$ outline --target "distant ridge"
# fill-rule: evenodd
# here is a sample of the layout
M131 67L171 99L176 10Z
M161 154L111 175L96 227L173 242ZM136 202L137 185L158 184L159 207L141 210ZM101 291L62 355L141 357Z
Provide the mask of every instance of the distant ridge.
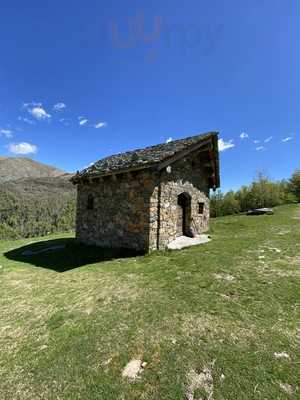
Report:
M76 188L70 181L72 175L52 166L40 163L25 157L0 157L0 239L13 239L43 235L55 232L74 230L75 220Z
M65 172L52 166L38 162L26 157L0 157L0 183L16 180L24 178L47 178L60 177L66 174Z

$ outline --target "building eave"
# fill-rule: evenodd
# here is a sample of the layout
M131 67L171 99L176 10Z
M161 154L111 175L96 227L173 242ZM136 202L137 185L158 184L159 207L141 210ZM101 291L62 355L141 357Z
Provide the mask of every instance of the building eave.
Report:
M176 153L170 157L161 161L157 161L152 163L148 163L125 168L116 168L106 172L91 172L87 174L82 174L78 172L71 178L71 182L75 185L82 181L87 181L92 182L92 181L110 176L114 176L127 173L149 169L155 169L160 171L178 160L179 160L198 150L210 151L213 173L213 183L210 188L217 189L220 185L219 159L218 144L218 132L209 132L203 140L199 140L199 142L195 143L184 149Z

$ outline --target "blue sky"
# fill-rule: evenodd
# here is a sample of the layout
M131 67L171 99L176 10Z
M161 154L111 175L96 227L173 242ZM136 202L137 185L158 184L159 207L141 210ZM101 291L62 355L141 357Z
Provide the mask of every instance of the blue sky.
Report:
M273 180L288 177L300 164L300 41L300 2L296 0L221 0L164 0L72 1L21 1L12 0L2 2L0 18L0 155L25 155L70 171L80 169L107 155L212 130L220 131L221 145L221 181L223 190L235 189L250 182L258 170L264 170Z

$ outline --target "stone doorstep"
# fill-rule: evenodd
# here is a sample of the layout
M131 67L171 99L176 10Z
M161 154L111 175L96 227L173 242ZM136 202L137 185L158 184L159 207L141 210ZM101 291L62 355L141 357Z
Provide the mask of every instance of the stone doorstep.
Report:
M208 237L210 236L206 234L202 234L200 235L199 235L194 238L183 236L178 237L167 245L167 248L171 250L176 250L192 246L206 243L212 240Z

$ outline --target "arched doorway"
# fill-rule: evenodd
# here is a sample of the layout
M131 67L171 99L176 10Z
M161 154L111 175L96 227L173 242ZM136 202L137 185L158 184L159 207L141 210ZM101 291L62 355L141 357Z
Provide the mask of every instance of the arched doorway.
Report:
M181 193L178 197L177 204L177 234L179 235L190 236L191 218L191 197L188 193L184 192L185 193Z

